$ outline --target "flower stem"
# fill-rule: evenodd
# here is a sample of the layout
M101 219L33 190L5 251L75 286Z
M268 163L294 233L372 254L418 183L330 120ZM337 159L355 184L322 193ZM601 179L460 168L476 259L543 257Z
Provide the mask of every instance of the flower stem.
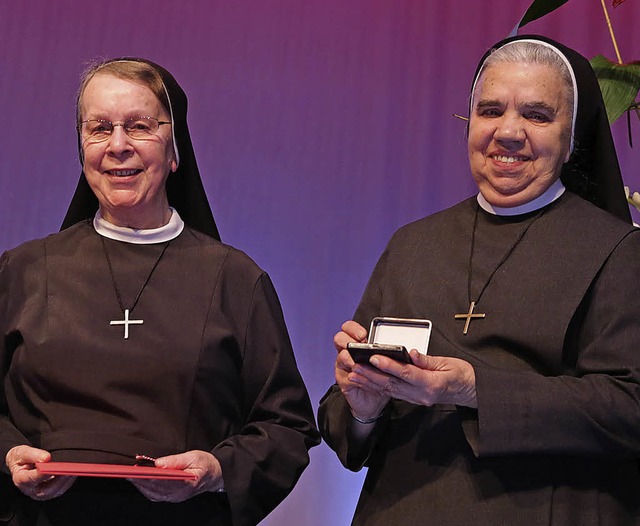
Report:
M601 2L604 12L609 31L612 39L613 44L619 64L623 64L619 50L617 44L608 12L606 7L605 0L601 0Z

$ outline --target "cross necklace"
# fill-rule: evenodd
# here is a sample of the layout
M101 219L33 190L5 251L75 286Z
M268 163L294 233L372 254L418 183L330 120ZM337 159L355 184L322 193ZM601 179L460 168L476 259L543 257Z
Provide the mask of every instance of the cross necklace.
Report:
M116 282L111 260L108 253L103 236L100 236L104 253L106 258L110 276L120 308L123 312L124 316L124 320L114 320L110 321L110 325L124 325L124 339L129 339L129 325L140 325L145 322L141 319L130 319L130 315L135 308L145 288L149 282L155 270L158 265L171 241L166 242L150 271L145 281L134 300L131 308L125 308L121 295Z
M477 319L482 319L486 317L486 313L475 313L474 311L482 296L482 295L496 273L499 269L511 255L521 241L528 230L536 220L540 218L546 209L542 208L520 233L515 241L504 254L485 282L482 286L475 300L472 300L471 292L473 277L473 260L479 212L479 204L476 204L476 208L472 233L469 257L467 291L468 295L469 307L468 312L453 315L455 319L466 320L462 331L465 336L468 332L471 321Z

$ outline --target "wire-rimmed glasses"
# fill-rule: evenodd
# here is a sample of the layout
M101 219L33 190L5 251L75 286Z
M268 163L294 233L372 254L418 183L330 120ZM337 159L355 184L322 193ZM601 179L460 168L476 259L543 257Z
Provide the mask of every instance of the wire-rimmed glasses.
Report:
M131 138L135 140L148 140L153 138L156 134L160 125L171 124L171 121L161 121L153 117L147 116L132 117L121 123L116 123L103 119L90 119L80 122L79 128L83 141L87 141L93 143L105 141L110 138L116 126L122 126L125 133Z

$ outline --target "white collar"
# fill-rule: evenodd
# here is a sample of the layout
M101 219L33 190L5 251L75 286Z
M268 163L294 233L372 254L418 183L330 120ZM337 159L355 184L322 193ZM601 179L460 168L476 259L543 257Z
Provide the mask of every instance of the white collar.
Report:
M506 208L491 205L480 192L477 196L477 200L482 209L489 213L500 216L512 216L524 214L540 209L550 204L562 196L566 189L559 178L542 194L533 200L518 206Z
M183 230L185 225L183 221L176 210L170 207L171 213L171 217L168 223L161 227L153 229L135 229L117 226L109 222L103 218L99 210L97 211L93 221L93 225L97 233L104 237L119 241L135 244L152 244L166 242L178 237Z

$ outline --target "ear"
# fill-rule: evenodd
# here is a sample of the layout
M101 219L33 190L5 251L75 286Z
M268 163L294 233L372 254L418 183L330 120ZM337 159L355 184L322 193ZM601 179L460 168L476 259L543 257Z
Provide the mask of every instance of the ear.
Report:
M174 157L170 162L170 170L173 174L174 173L177 171L178 166L177 162Z

